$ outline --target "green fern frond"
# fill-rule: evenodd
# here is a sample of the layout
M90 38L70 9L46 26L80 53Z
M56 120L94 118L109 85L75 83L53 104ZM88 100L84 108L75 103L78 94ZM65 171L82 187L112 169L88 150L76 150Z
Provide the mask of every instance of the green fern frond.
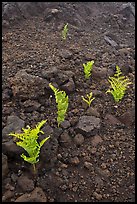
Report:
M87 96L87 100L85 97L84 99L84 96L81 96L84 102L85 101L88 105L90 108L91 103L95 98L94 96L92 99L92 95L93 95L91 91L90 93L86 95Z
M50 138L50 136L44 139L40 142L40 145L37 141L37 140L39 136L38 134L40 133L44 134L44 132L40 130L42 126L46 123L47 120L43 120L33 129L32 129L28 126L27 125L27 129L23 128L21 129L25 132L23 133L10 133L9 135L17 138L21 141L17 141L16 144L21 147L28 153L29 157L23 154L21 156L24 160L32 164L34 164L38 162L38 159L40 151L41 146Z
M119 102L124 96L127 88L129 84L133 84L129 81L128 77L122 76L121 76L122 74L122 72L119 67L120 66L116 66L116 72L113 77L109 77L109 79L108 80L111 86L111 89L109 89L105 92L107 93L111 93L112 94L115 101L115 102Z
M83 64L84 70L85 78L88 79L90 78L92 69L94 63L93 59L92 61L90 61L85 64Z
M65 92L66 91L60 91L56 88L50 83L49 84L50 88L52 89L55 95L55 97L57 105L57 109L58 109L57 113L57 117L58 127L60 126L61 122L63 122L65 119L66 112L68 108L68 97Z
M69 23L65 24L63 29L62 32L62 39L65 40L66 40L68 31L68 24Z

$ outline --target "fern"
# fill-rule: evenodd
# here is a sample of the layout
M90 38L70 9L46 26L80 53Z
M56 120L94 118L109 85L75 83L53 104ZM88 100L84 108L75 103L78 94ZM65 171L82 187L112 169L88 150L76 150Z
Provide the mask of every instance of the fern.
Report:
M65 25L62 31L62 39L65 40L66 40L67 35L68 31L68 23L66 24Z
M83 64L84 70L85 78L88 79L90 78L92 69L93 67L94 61L93 60L88 62L86 63L88 64Z
M86 95L88 99L86 99L82 96L81 96L84 102L85 101L88 105L90 108L91 103L95 98L94 96L92 99L92 92L90 92L90 93Z
M17 138L21 141L16 142L17 145L21 147L28 153L29 157L24 154L21 154L21 156L24 160L33 165L35 172L35 163L37 163L39 161L38 156L39 158L40 150L41 148L44 144L50 137L50 136L44 139L39 143L37 142L38 136L39 138L38 134L40 133L44 134L45 133L41 130L40 129L46 122L48 120L43 120L33 129L32 129L28 126L27 125L27 129L23 128L21 129L25 132L23 133L10 133L9 135Z
M57 114L58 114L57 118L58 126L59 127L61 123L62 122L64 121L66 112L68 108L68 97L65 92L66 91L60 91L56 88L50 83L49 85L50 87L53 91L54 92L57 105L57 110L58 108Z
M128 78L129 77L122 76L121 77L122 73L119 67L120 66L116 66L116 72L113 77L109 77L108 81L109 81L110 84L112 89L109 89L105 92L108 93L108 92L112 94L115 101L115 102L119 102L124 96L127 88L130 83L131 85L131 83Z

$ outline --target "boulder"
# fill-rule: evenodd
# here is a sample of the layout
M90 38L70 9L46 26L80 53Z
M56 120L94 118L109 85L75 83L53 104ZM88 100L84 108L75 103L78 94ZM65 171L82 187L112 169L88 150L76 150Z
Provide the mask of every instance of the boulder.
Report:
M27 73L27 71L23 69L23 70L18 71L15 76L8 79L12 89L13 95L13 96L20 97L18 98L26 100L29 99L36 99L43 95L45 95L45 90L50 88L49 87L48 84L49 84L47 80L42 78L41 77L32 75Z

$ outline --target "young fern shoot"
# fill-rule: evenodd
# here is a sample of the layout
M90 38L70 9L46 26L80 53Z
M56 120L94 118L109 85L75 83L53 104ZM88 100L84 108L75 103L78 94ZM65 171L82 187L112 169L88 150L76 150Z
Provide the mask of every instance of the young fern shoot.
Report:
M50 83L49 85L52 90L53 90L55 97L57 105L57 110L58 108L57 115L58 113L57 117L58 127L60 126L61 122L63 122L65 118L66 112L68 108L68 97L65 92L66 91L60 91L56 88Z
M105 92L107 93L111 93L112 94L115 101L115 102L119 102L124 96L127 88L129 84L133 84L129 81L128 77L122 76L121 77L122 73L119 67L120 66L116 66L116 72L113 77L109 77L109 79L108 80L111 86L111 89L109 89Z
M85 77L87 79L89 79L91 75L92 67L93 69L94 60L93 60L91 61L90 61L85 64L83 64Z
M68 23L66 24L65 25L62 31L62 39L65 40L66 40L68 32Z
M91 91L90 93L86 95L87 97L87 99L82 96L81 96L84 102L85 101L88 105L90 108L91 103L95 98L94 96L92 99L92 95L93 95Z
M34 172L35 174L36 170L35 164L39 161L38 157L39 157L41 147L45 144L44 143L51 137L49 136L41 141L39 144L37 140L39 138L38 134L40 133L44 134L45 133L41 130L40 130L42 126L46 123L47 120L43 120L35 126L37 127L33 129L30 128L30 126L27 126L27 129L23 128L21 129L25 132L23 133L11 133L8 135L13 136L19 139L20 140L16 142L17 146L19 146L23 148L28 154L30 156L26 156L24 153L22 154L21 155L22 158L29 163L31 163L33 166Z

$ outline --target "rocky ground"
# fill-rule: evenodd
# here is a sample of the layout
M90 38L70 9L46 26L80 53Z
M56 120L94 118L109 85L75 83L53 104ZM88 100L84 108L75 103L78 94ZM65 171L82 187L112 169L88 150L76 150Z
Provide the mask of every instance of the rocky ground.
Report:
M134 4L125 2L82 2L76 3L72 2L64 3L59 2L49 3L28 3L21 2L9 4L3 3L2 46L2 158L2 202L9 202L110 202L131 202L135 201L135 18ZM41 139L51 134L51 137L44 145L41 150L40 157L40 161L37 165L37 174L33 175L33 170L30 164L24 162L20 155L23 151L22 148L18 147L12 137L8 135L11 132L18 132L27 125L33 127L43 119L47 119L47 123L43 126L44 135L40 136ZM105 94L109 87L108 77L114 75L116 64L120 67L124 75L128 76L131 82L122 101L118 103L115 102L111 94ZM54 95L48 85L49 81L61 90L65 90L69 98L69 106L65 120L58 129L56 120L57 116L57 110ZM85 80L83 70L83 63L90 60L95 60L90 80ZM85 104L81 97L92 91L95 98L90 107ZM64 42L61 37L61 32L65 23L68 23L69 30L67 38Z

